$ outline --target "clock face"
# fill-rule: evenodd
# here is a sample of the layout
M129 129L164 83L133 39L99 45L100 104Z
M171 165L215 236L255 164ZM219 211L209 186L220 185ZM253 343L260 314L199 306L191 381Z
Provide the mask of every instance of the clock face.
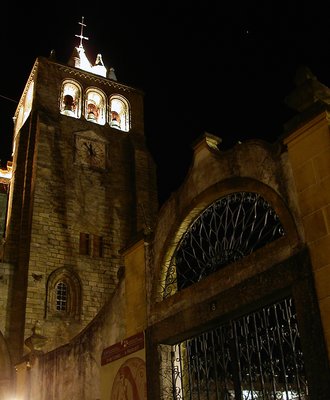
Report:
M105 168L105 143L86 138L81 137L77 137L76 143L77 157L77 161L84 165L97 168Z

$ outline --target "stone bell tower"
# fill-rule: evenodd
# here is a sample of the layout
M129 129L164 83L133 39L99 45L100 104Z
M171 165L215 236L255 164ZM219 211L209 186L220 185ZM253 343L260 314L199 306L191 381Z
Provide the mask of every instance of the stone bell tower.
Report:
M27 346L32 347L35 331L42 340L41 350L49 351L67 342L80 332L96 315L114 292L122 266L121 250L144 229L151 226L158 209L155 165L146 147L144 131L143 91L118 82L113 68L107 69L99 53L93 65L85 54L83 30L85 25L82 18L79 44L74 50L68 64L59 63L52 51L50 58L38 57L34 64L15 114L12 175L10 185L2 264L8 272L7 304L1 329L14 363L27 351Z

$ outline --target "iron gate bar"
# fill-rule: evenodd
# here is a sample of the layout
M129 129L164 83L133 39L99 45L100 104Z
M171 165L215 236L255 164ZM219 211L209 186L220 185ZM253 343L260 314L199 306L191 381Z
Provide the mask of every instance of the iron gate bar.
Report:
M266 306L261 309L200 334L173 346L172 351L172 400L307 400L308 388L295 310L292 298L286 298L276 303Z

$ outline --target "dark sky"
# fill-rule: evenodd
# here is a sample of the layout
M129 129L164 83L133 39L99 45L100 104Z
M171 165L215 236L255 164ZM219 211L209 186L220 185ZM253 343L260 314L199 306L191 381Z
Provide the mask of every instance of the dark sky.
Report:
M206 131L221 137L223 141L221 147L225 150L238 141L259 138L272 142L281 135L283 125L294 113L284 105L284 99L294 87L294 75L299 65L307 65L322 84L330 85L330 11L326 1L220 1L178 1L135 3L132 7L128 2L97 2L84 6L76 2L57 2L55 6L38 3L33 6L9 4L2 8L0 28L1 32L2 76L0 94L2 113L0 121L0 157L3 164L10 156L13 124L12 120L17 104L9 99L18 101L35 60L39 56L48 56L54 48L58 62L66 63L79 40L75 35L80 33L79 22L84 15L86 27L83 34L90 39L83 43L89 60L94 61L97 53L101 53L106 67L114 67L119 82L142 89L145 93L145 132L148 146L158 167L159 198L161 203L182 183L191 162L193 141Z

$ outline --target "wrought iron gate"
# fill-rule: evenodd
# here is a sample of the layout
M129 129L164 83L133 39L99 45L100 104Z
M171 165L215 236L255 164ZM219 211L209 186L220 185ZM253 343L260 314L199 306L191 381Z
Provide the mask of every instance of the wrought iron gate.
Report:
M170 356L167 363L163 360L162 379L162 387L163 399L182 400L306 400L308 395L308 388L304 368L304 363L294 305L290 297L223 325L171 347Z

